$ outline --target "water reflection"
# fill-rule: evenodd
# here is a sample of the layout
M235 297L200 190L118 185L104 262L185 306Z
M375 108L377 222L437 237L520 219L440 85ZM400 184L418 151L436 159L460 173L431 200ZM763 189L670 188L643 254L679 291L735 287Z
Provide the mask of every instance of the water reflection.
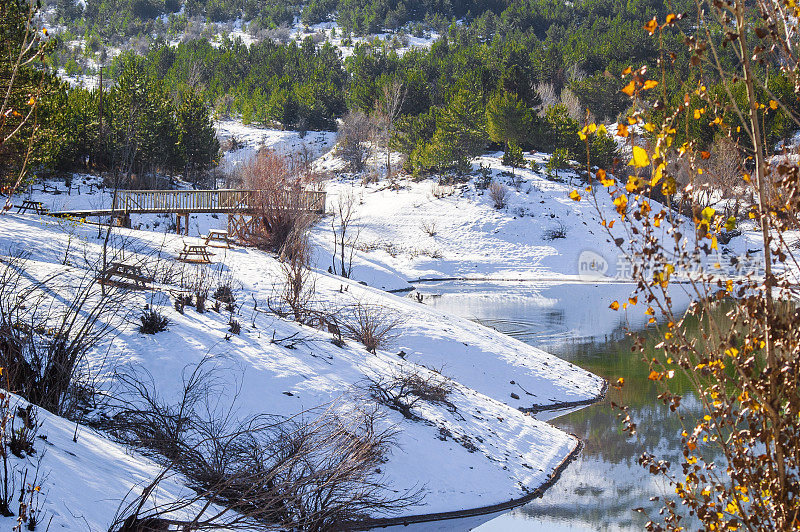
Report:
M626 385L622 393L612 389L604 402L551 419L552 424L583 439L585 447L579 458L566 469L559 480L543 497L480 526L452 523L450 530L504 531L527 530L643 530L647 517L632 510L638 507L653 510L660 506L649 498L669 496L669 486L645 472L635 461L645 448L674 462L680 455L680 427L677 420L657 399L658 390L647 378L648 370L641 353L631 353L631 341L625 336L626 327L644 330L647 319L641 306L629 309L627 314L611 311L608 306L612 300L625 301L632 290L632 285L587 284L526 286L512 285L495 286L462 284L450 285L420 286L425 303L480 322L555 354L610 380L625 377ZM617 411L611 407L610 401L626 403L639 429L635 439L621 431ZM676 309L683 311L690 300L678 287L671 296ZM646 354L660 340L653 335L644 347Z

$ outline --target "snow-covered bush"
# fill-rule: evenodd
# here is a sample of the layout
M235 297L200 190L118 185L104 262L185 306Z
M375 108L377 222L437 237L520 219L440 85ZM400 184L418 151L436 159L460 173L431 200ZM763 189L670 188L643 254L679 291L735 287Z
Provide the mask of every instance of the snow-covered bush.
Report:
M112 408L115 414L102 420L103 427L122 442L156 452L164 458L165 468L143 489L124 503L110 530L117 532L141 532L145 524L166 525L195 530L338 530L376 510L393 513L421 499L418 491L391 492L383 489L379 471L394 443L395 431L382 428L381 412L361 398L345 412L336 413L331 409L288 420L266 414L238 420L217 407L228 385L220 375L220 368L206 359L199 364L186 369L181 400L170 402L161 397L154 388L152 376L145 373L120 374ZM187 490L175 500L159 500L158 506L146 503L164 479L177 473L189 479L196 491Z
M400 323L399 317L385 307L358 302L350 307L343 310L341 324L344 335L363 344L368 351L374 354L378 349L385 348L397 337L396 329Z
M489 186L489 194L492 201L496 209L501 209L505 207L507 203L508 190L506 186L500 183L492 182Z
M378 375L368 378L367 388L372 397L380 403L399 412L407 419L416 419L412 409L421 402L426 402L444 405L454 409L448 398L453 389L451 382L437 372L421 368L417 371L403 367L388 375Z

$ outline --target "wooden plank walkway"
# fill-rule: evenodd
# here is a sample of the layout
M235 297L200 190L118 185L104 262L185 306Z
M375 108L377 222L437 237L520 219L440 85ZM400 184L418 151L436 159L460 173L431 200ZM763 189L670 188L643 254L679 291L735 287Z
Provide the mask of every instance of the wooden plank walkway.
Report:
M216 190L124 190L118 191L114 209L69 210L49 212L54 216L86 217L91 216L108 216L114 214L181 214L212 213L219 214L248 213L273 195L271 191L257 190L220 189ZM296 191L286 190L281 202L292 204L290 208L322 214L325 209L326 192L306 189L297 194Z

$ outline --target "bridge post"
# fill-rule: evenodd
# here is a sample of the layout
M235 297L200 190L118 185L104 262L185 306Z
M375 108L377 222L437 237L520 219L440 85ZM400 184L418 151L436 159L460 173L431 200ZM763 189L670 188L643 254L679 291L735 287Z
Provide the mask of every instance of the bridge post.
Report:
M176 213L176 234L188 236L189 234L189 213L181 214L183 213ZM183 229L182 226L182 218L183 220Z

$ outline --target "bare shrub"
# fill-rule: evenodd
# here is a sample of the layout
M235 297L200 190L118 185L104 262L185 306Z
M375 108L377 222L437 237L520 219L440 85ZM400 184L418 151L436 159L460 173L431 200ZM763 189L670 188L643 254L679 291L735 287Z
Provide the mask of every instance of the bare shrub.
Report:
M114 318L125 309L124 297L120 291L108 290L104 298L92 271L86 271L79 278L67 270L49 276L41 281L30 281L26 274L24 282L22 276L27 270L26 261L19 256L6 261L0 268L0 363L9 388L33 403L59 415L68 415L75 406L74 401L79 396L72 393L80 380L87 352L103 342L114 329Z
M283 282L279 289L276 297L269 298L267 303L271 311L283 317L291 316L293 320L302 323L306 322L311 313L310 304L315 292L315 285L313 275L310 268L311 250L307 235L305 234L292 236L285 247L283 259L280 266L283 278Z
M386 307L358 302L341 310L340 328L345 336L363 344L368 351L375 354L378 348L386 348L398 335L395 329L400 325L400 319L396 314Z
M290 238L303 234L314 221L314 215L310 213L304 204L304 192L306 184L298 173L292 169L286 158L270 150L262 150L242 171L242 178L248 189L258 191L258 195L252 201L254 223L245 239L247 244L263 249L283 254Z
M539 112L541 116L544 116L545 110L560 103L560 99L556 93L554 85L551 83L537 83L535 87L536 92L540 95L542 102Z
M552 241L558 239L565 239L567 235L567 230L564 224L559 221L556 225L545 230L543 234L542 238L547 241Z
M435 221L423 220L420 225L421 230L426 234L432 237L436 236L437 232L436 225Z
M370 149L368 144L372 136L373 130L373 125L368 115L360 111L351 111L343 117L338 132L336 154L341 157L353 172L360 172L364 170L369 155Z
M131 374L120 380L124 385L117 390L116 413L105 421L106 428L121 441L157 452L166 459L164 469L140 494L121 507L110 530L120 532L138 531L148 523L194 530L214 530L225 528L240 530L280 530L285 529L319 531L340 529L363 519L368 512L381 511L390 514L419 499L419 492L403 492L395 496L388 495L382 478L376 473L394 443L394 431L380 428L381 416L377 408L355 407L338 414L330 410L289 420L276 416L261 415L238 421L231 414L235 404L220 411L218 397L227 384L220 381L216 370L206 367L207 359L197 366L186 369L182 399L176 403L166 402L157 395L151 377ZM178 500L158 503L151 499L159 484L166 478L177 473L189 479L195 493ZM177 520L173 514L179 511L190 516Z
M416 370L406 367L397 369L389 375L377 375L368 378L367 388L372 397L380 403L399 412L407 419L416 419L413 409L421 402L426 402L445 405L454 408L448 398L453 389L452 383L438 372L420 368Z
M143 334L156 334L167 330L170 322L169 318L161 314L153 308L145 308L140 316L141 324L138 331Z
M505 207L507 203L508 190L506 186L500 183L492 182L489 186L489 194L495 208L497 209L501 209Z
M572 119L580 122L586 119L585 110L577 96L572 91L565 87L561 92L561 103L565 106L567 113Z

